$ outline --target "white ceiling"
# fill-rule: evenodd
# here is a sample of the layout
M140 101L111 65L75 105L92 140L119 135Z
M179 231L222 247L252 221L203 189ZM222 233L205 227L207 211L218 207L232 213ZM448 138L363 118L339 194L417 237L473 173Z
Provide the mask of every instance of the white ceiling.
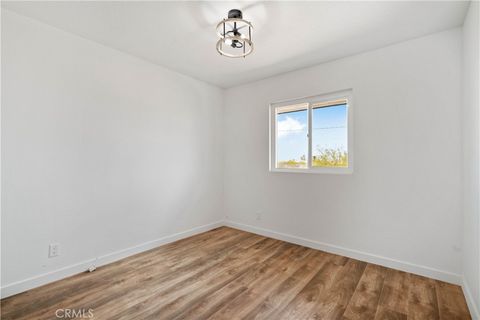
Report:
M459 1L447 2L357 2L238 2L140 2L136 1L122 2L2 2L2 7L39 20L54 26L191 76L222 87L229 87L369 50L461 25L468 7L468 2ZM234 59L221 56L215 50L216 40L215 25L233 8L243 9L245 19L251 21L254 26L253 38L255 49L252 54L244 59Z

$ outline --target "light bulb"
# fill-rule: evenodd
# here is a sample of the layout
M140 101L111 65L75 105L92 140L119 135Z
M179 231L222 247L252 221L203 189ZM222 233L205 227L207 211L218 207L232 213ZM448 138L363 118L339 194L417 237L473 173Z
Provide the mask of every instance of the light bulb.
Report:
M226 38L228 39L224 39L226 40L224 41L226 45L230 45L229 46L232 44L232 40L230 38Z

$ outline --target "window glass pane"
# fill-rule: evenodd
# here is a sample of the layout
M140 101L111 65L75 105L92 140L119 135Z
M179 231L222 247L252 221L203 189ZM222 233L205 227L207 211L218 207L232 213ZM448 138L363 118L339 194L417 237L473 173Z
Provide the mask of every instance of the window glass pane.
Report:
M278 108L276 110L276 168L307 168L308 142L308 138L307 134L308 130L308 104L304 104L299 106L290 106Z
M348 167L348 158L347 109L347 104L343 103L332 106L325 106L317 107L312 109L312 167Z

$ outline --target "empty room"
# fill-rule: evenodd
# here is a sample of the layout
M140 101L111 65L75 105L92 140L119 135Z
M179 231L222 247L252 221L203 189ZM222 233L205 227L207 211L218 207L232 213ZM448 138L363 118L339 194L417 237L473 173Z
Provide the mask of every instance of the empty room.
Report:
M398 320L480 320L480 40L480 1L1 1L1 319L60 319L141 320L145 319Z

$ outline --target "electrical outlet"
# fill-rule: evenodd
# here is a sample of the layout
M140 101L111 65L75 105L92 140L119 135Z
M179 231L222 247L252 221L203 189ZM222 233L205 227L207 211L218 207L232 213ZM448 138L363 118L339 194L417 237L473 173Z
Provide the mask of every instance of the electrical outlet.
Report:
M57 243L53 243L49 245L49 258L50 258L54 257L59 256L60 252L59 253L60 248L60 244Z
M261 220L262 218L262 212L261 211L257 211L256 214L256 220Z

